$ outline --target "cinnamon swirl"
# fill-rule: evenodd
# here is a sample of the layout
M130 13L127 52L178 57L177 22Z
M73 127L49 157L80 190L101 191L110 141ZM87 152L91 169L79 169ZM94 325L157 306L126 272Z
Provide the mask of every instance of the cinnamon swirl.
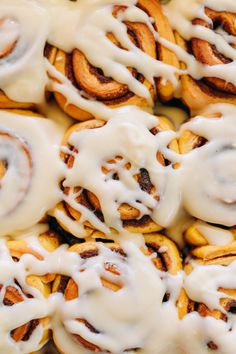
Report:
M142 252L130 245L121 246L114 243L107 243L103 245L101 243L89 242L74 245L68 249L68 252L76 252L81 260L80 274L71 277L64 275L59 275L55 280L53 287L54 292L63 294L64 301L60 318L60 324L56 324L54 328L53 337L59 351L66 354L75 351L89 350L93 352L118 352L118 347L122 346L122 352L142 350L145 343L141 345L143 334L142 330L139 326L144 320L150 309L144 303L140 302L140 314L133 312L135 302L142 298L144 292L148 291L144 283L138 291L139 282L142 278L138 265L133 257L136 251L143 260L144 267L148 266L155 272L155 267L159 270L165 279L171 273L174 277L182 270L182 262L178 250L174 243L162 235L153 234L145 236L146 247L142 247ZM174 302L176 307L178 301L168 289L164 289L160 282L159 286L163 295L157 296L152 304L152 313L156 311L157 302L163 303ZM69 309L73 303L78 305L82 301L81 306L92 309L95 300L97 310L101 307L103 316L99 317L91 313L81 311L77 312L80 306L76 306L76 313ZM99 267L99 272L94 289L84 288L83 282L87 272L95 275L95 267ZM124 293L125 298L130 304L130 309L124 304L125 309L120 311L120 316L116 311L116 306L122 299ZM120 336L121 327L130 329L132 333L119 343L114 339ZM153 279L151 270L150 275L153 282L151 293L156 291L155 277ZM142 312L142 306L146 307L146 316ZM70 319L64 314L70 312ZM132 320L133 330L129 327ZM114 330L110 327L112 322L114 326ZM149 338L150 333L144 336ZM157 273L156 281L159 282ZM136 324L137 314L139 319ZM108 332L104 333L105 327ZM132 306L130 301L134 302Z
M182 126L180 134L179 145L180 151L183 155L182 165L184 174L183 179L183 203L186 210L193 216L205 221L227 226L231 226L235 225L235 181L234 170L235 148L235 106L223 104L209 106L203 113Z
M236 37L236 28L235 24L236 14L236 7L230 3L216 2L209 2L205 0L199 2L193 1L188 10L185 8L181 0L174 0L166 6L166 12L172 26L176 32L176 41L180 48L175 48L175 52L182 61L181 68L187 70L181 77L181 87L180 94L181 98L188 107L194 111L202 109L209 104L222 102L235 104L236 90L236 83L232 74L235 66L236 53L235 49Z
M0 330L1 336L1 348L5 353L12 349L15 354L15 352L30 353L40 349L50 339L50 317L40 315L37 318L37 311L34 312L34 302L42 298L47 299L51 292L51 283L55 278L53 274L37 275L31 274L24 269L22 259L29 256L34 260L42 261L45 257L40 251L39 247L35 248L30 239L16 240L9 239L5 244L2 241L0 247L1 252L0 261L1 265L6 264L5 269L6 274L0 274L0 289L1 297L0 316L7 318L4 325L2 325ZM50 253L59 246L59 239L57 235L45 230L39 237L38 241L41 247ZM27 308L31 309L27 315Z
M169 129L173 129L171 124L165 117L155 117L134 108L127 110L122 108L115 116L106 123L100 120L92 120L72 126L66 134L62 143L62 152L61 156L68 169L67 177L62 184L64 199L52 213L62 227L77 237L89 236L94 228L106 234L126 230L135 233L139 232L146 233L157 231L170 222L170 219L175 218L179 205L178 175L175 169L175 152L179 150L177 142ZM166 145L165 149L160 149L161 140ZM169 211L167 221L165 211L167 207ZM172 207L170 211L169 197L172 201ZM110 141L108 151L105 142ZM172 176L177 175L174 182ZM101 148L96 151L96 145ZM133 112L134 116L127 114Z
M15 0L2 0L0 7L0 101L0 108L7 109L11 108L32 109L36 109L37 105L45 101L45 91L48 80L43 52L48 33L49 20L46 10L41 7L39 3L24 1L19 2Z
M188 296L182 304L185 312L189 314L195 311L203 318L207 319L209 316L223 323L228 323L227 328L222 329L222 333L227 336L226 330L230 338L230 331L234 331L233 326L235 314L236 302L236 295L235 284L230 282L233 276L233 271L236 255L235 229L224 229L198 221L194 224L186 231L185 236L186 241L190 244L192 248L189 256L186 260L184 269L186 274L185 283L185 287ZM210 331L205 334L206 346L210 352L222 351L228 343L219 338ZM205 281L205 286L200 286L197 292L192 282L196 280L199 275L201 271L203 281Z
M30 112L14 111L9 112L3 111L0 112L0 208L0 235L4 235L32 226L43 217L46 211L54 206L60 199L60 191L56 186L62 177L63 172L62 167L58 159L59 149L59 143L61 135L60 130L55 124ZM50 165L52 158L55 162L54 166L49 170L46 168ZM45 189L49 188L50 192L44 193L40 192Z
M156 95L162 100L167 101L173 97L173 83L166 78L164 71L168 74L168 70L163 70L162 64L169 64L169 74L172 66L178 67L178 61L175 55L169 50L156 42L156 33L170 41L174 42L174 37L167 20L163 13L159 0L140 0L136 2L122 2L111 1L109 7L102 1L96 6L91 4L87 5L89 9L86 13L81 3L65 6L64 11L68 11L68 23L70 16L69 12L78 11L78 16L84 16L84 24L78 23L77 30L84 34L79 37L77 33L69 32L73 39L65 35L69 42L66 47L58 33L50 35L49 42L59 44L60 49L53 46L47 46L46 51L47 55L55 55L54 66L61 74L67 78L65 86L70 83L77 89L81 91L81 96L90 100L101 102L110 107L115 107L132 104L140 106L150 106L152 100L155 101ZM74 118L80 120L92 119L91 112L74 100L67 89L60 90L58 85L54 85L53 90L57 101L64 111ZM147 73L148 65L156 68L153 73ZM107 25L103 22L101 16L107 16ZM86 43L80 40L86 35ZM50 76L54 77L54 72L50 70ZM70 47L74 40L76 47ZM95 55L91 55L92 50L96 51ZM58 24L54 26L58 32ZM57 82L62 79L55 77ZM102 35L98 38L96 37L98 33ZM73 49L68 53L68 48ZM72 27L71 31L76 29ZM157 60L161 61L159 65ZM144 66L140 65L142 61Z

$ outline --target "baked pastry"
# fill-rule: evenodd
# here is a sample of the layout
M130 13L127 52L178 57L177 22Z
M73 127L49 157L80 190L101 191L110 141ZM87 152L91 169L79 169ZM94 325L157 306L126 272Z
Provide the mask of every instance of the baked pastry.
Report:
M103 328L102 332L99 327L95 328L93 324L96 323L98 318L92 320L88 312L88 317L77 317L79 315L70 311L70 318L67 317L63 320L64 313L63 308L69 306L70 301L77 299L78 304L82 301L84 307L90 306L93 307L92 292L97 295L97 308L101 307L104 317L113 319L113 326L117 325L117 332L121 326L127 327L132 318L135 335L135 328L139 326L137 320L142 323L145 316L142 312L143 303L138 303L141 308L139 317L137 319L132 306L129 312L127 307L127 315L122 310L120 313L120 319L110 302L114 301L114 307L122 298L122 293L126 294L128 302L132 301L135 303L140 301L135 297L142 298L142 294L136 293L139 281L138 277L143 278L136 262L129 261L130 253L130 249L114 243L108 243L104 244L92 242L84 242L86 243L76 244L69 248L67 252L74 252L78 254L82 260L81 265L80 272L84 273L89 272L93 273L95 267L101 267L100 272L100 286L97 282L93 289L87 290L83 288L83 278L80 283L80 277L79 273L74 273L74 279L65 275L58 275L55 280L53 286L53 291L63 294L64 300L60 321L63 321L59 324L56 324L53 333L53 338L60 353L70 353L73 351L88 350L92 352L110 352L112 347L119 347L119 343L112 341L112 337L117 336L111 330L107 335L109 339L108 341ZM138 249L134 252L140 252L140 258L146 257L147 261L151 267L155 266L159 270L165 274L176 275L182 270L182 261L177 248L174 243L162 235L156 234L145 235L145 247L142 248L143 255ZM141 349L140 345L143 334L141 329L140 335L128 338L122 341L129 343L129 347L123 349L124 352ZM172 293L163 293L161 302L169 302ZM101 320L100 324L104 329L107 324ZM157 305L153 302L153 311L154 313ZM177 300L175 305L180 307ZM155 283L152 290L155 292ZM145 311L149 312L147 306ZM161 300L156 297L156 301ZM81 316L85 315L81 311ZM133 290L129 289L130 285ZM129 278L130 284L127 282ZM150 275L152 278L152 271Z
M183 155L183 159L182 163L185 170L183 182L183 202L184 206L189 213L195 217L205 221L227 226L231 226L235 225L235 201L234 180L232 166L235 156L235 149L234 145L235 137L235 118L234 114L236 106L223 104L209 106L201 115L194 118L182 126L179 141L179 147L180 151Z
M0 63L0 109L25 109L36 110L45 100L45 92L48 81L43 53L47 37L48 19L44 9L35 2L30 2L22 0L20 4L17 0L5 1L1 1L1 11L0 28L1 34Z
M79 237L83 237L83 223L85 227L84 231L87 236L91 235L92 230L97 229L104 233L107 225L117 233L121 228L134 233L148 233L160 230L165 225L158 225L155 210L161 200L167 198L168 193L175 193L168 190L167 186L163 186L161 180L154 185L152 179L149 168L156 169L152 174L165 174L165 169L173 169L167 154L158 147L158 136L173 128L172 124L164 117L146 116L147 121L138 125L135 119L129 122L129 129L125 130L128 119L125 111L107 123L100 120L93 120L73 125L66 133L62 143L62 152L61 156L68 169L68 176L62 184L62 188L64 195L64 202L60 203L52 213L64 229ZM115 129L118 135L113 141L110 154L106 149L105 145L101 156L92 152L94 157L90 157L90 146L103 143L106 139L112 138ZM150 158L143 156L141 139L149 139L150 143L149 150ZM170 141L167 145L169 149L178 152L178 145L176 140L170 137ZM91 142L82 148L81 142L84 141L84 134L88 134L85 140ZM148 118L157 121L148 128ZM87 177L80 172L87 165ZM104 205L110 200L109 209ZM114 189L114 196L111 195L111 189ZM149 158L154 160L151 166ZM137 149L134 155L132 149ZM106 156L110 158L106 162ZM87 164L91 159L91 165ZM72 177L73 183L69 182Z
M236 29L235 24L236 14L225 10L220 11L215 9L213 4L212 9L209 3L204 6L204 15L199 5L198 11L200 15L189 21L189 27L193 26L188 32L187 27L183 37L176 31L176 40L177 44L194 58L196 70L192 73L192 77L189 73L181 75L181 98L188 107L192 110L204 109L207 105L215 103L236 103L236 86L230 79L228 70L234 59L233 54L233 50L235 46ZM180 67L186 70L186 64L182 62ZM200 79L194 76L201 72ZM222 70L218 71L217 66L222 66ZM201 31L200 26L209 31Z
M215 266L221 266L221 269L215 269L227 276L232 272L226 269L235 261L235 229L224 229L204 223L198 220L185 231L185 239L191 247L190 255L185 262L184 270L187 276L186 278L186 282L193 271L201 271L203 276L208 282L207 273L208 272L213 274ZM236 298L236 291L234 287L226 286L222 280L221 275L216 273L214 279L213 277L212 287L207 290L209 294L205 294L206 303L197 301L190 292L186 299L182 302L183 308L187 314L196 311L204 318L210 316L217 320L228 322L231 327L233 319L232 314L235 314ZM218 338L214 335L206 344L210 352L216 352L219 348L221 341L218 342ZM218 291L218 306L210 308L207 302L210 292L213 294ZM187 283L186 289L188 293L190 288ZM202 296L202 289L200 289L200 296ZM206 337L210 336L207 332ZM203 274L205 270L207 274Z
M0 234L4 236L32 226L43 218L47 210L54 206L58 199L58 189L57 185L61 177L61 173L58 169L59 166L55 159L55 168L51 168L45 176L44 170L45 163L57 158L59 149L54 144L60 141L61 136L60 132L54 123L47 120L36 113L25 110L12 110L6 111L0 110L0 140L1 148L0 157L1 205L0 217L1 223L0 230ZM47 187L53 191L53 195L43 195L39 190Z
M9 346L14 346L18 351L30 353L40 349L50 339L50 318L47 316L41 316L37 317L37 312L34 308L33 302L41 299L41 297L48 298L51 292L51 287L50 283L54 280L55 276L53 274L37 275L27 273L22 267L24 261L21 261L23 257L30 255L35 259L42 261L44 257L38 248L31 244L30 240L13 240L9 239L5 245L1 245L1 253L0 262L6 264L5 269L7 276L1 274L0 279L1 307L1 316L5 314L8 319L0 331L1 335L1 350L8 351L9 347L8 341L13 342ZM59 246L59 237L51 232L47 231L39 235L38 240L41 247L49 252L51 252ZM27 314L27 307L31 310Z
M117 57L117 61L127 61L131 75L149 91L152 99L156 101L156 97L165 101L170 100L173 96L174 90L171 82L167 82L161 77L156 77L155 80L146 78L137 68L137 60L133 57L121 59L122 50L129 50L135 53L136 49L131 47L134 45L153 59L157 59L164 63L178 67L178 61L174 53L156 42L152 27L158 30L159 35L174 43L174 36L166 18L163 13L159 0L139 0L135 5L131 6L131 13L133 10L133 17L129 18L128 14L130 3L126 6L113 2L113 8L112 13L114 17L120 19L125 18L121 23L125 25L129 40L131 41L130 46L120 32L118 37L115 33L115 26L113 33L109 32L106 37L112 42L104 44L104 48L98 48L100 57L103 56L102 50L107 51L107 55L109 55L108 47L112 44L118 47L115 51L113 47L114 54L113 55ZM132 90L126 82L124 71L119 74L119 68L117 64L115 69L111 75L106 74L112 63L107 65L107 69L103 72L102 68L93 65L94 58L85 46L81 42L81 46L75 48L69 53L49 45L46 48L46 55L51 58L55 58L53 64L57 70L67 78L75 88L81 90L83 97L101 102L110 107L117 107L127 105L150 106L150 101L146 98L139 95ZM73 102L67 92L59 92L54 88L54 94L57 101L64 111L72 117L79 120L84 120L91 119L93 115L77 103ZM143 13L142 18L146 14L148 21L150 16L152 20L149 24L139 20L135 21L135 12L141 9ZM92 15L88 20L94 22ZM109 23L112 24L111 18ZM133 62L134 68L131 67Z

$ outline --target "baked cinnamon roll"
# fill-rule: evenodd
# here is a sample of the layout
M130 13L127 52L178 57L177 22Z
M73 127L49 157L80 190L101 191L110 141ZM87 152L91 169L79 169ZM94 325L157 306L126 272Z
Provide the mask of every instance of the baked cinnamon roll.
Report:
M234 105L220 104L210 106L200 115L194 118L182 126L180 133L179 144L179 148L183 158L182 162L183 172L183 183L182 187L183 193L183 203L186 210L189 214L197 218L205 221L230 227L235 226L235 177L234 170L236 133L234 125L235 123L235 109Z
M93 65L94 57L88 49L89 41L88 36L86 45L80 44L69 53L49 45L46 48L46 52L51 58L55 57L54 66L65 78L65 88L61 91L53 86L55 98L64 111L74 118L80 120L92 119L93 114L83 107L71 96L66 88L69 81L76 89L81 90L81 96L89 100L101 102L110 107L117 107L127 105L150 106L150 99L155 101L156 96L165 102L173 97L173 84L161 76L162 68L160 67L159 73L160 77L145 77L142 72L144 63L137 49L141 51L151 58L174 67L178 67L178 61L174 53L156 42L155 31L161 36L174 43L174 35L162 10L159 0L139 0L135 6L129 2L126 6L112 3L113 9L111 16L107 12L107 28L104 34L98 18L96 22L97 30L104 38L99 48L95 49L101 51L96 53L97 61L100 57L99 66ZM99 16L99 12L103 11L104 7L100 5L96 8L91 6L91 15L84 14L91 34L95 23L94 16ZM74 11L80 11L80 4L75 4ZM146 98L141 95L141 90L146 90ZM85 30L83 26L79 24L81 32ZM104 60L108 61L104 71ZM61 81L60 77L55 77L56 81ZM50 71L50 76L54 77L53 71ZM118 20L115 27L114 19ZM107 56L103 59L105 52ZM114 54L110 55L113 49ZM57 38L54 42L59 42Z
M59 142L61 137L60 132L54 123L48 121L37 114L29 111L19 110L13 110L5 111L1 110L0 115L0 181L1 191L0 198L1 202L0 213L0 234L3 236L32 226L43 218L46 211L45 206L48 205L48 209L54 206L60 199L60 192L56 185L61 178L62 171L59 156ZM46 175L44 171L51 162L51 157L56 161L54 165ZM43 194L40 192L46 188L51 185L49 193Z
M0 316L4 316L8 319L0 329L1 337L0 347L3 352L10 350L19 350L23 353L30 353L40 349L50 339L50 318L38 313L36 301L42 301L41 306L45 306L44 303L51 293L51 284L55 277L53 274L38 275L30 274L25 268L25 257L32 256L34 260L43 261L44 257L40 249L51 252L59 246L59 239L57 235L47 230L38 236L36 247L31 239L11 240L10 238L4 246L1 242L1 249L0 262L5 265L5 269L6 275L1 274L0 279L0 291L1 295Z
M93 242L87 242L80 244L76 244L69 248L68 252L78 253L81 261L80 273L74 273L74 276L58 275L53 285L53 291L62 294L63 300L61 314L53 328L53 335L54 341L60 353L69 353L73 351L86 350L97 353L104 352L118 352L117 348L124 346L122 352L137 351L142 350L145 345L142 330L139 326L144 321L144 317L148 314L149 308L145 305L145 316L142 312L144 304L139 301L142 297L144 292L149 291L149 285L144 284L139 288L139 283L141 279L145 282L136 263L138 254L144 260L141 268L146 270L150 267L155 273L155 267L160 273L162 278L169 275L175 276L182 270L182 262L177 248L174 243L162 235L152 234L145 236L145 246L139 250L135 245L123 246L113 243L104 244ZM177 306L178 300L171 298L173 294L164 288L161 297L157 295L152 305L152 317L156 310L157 301L160 301L160 306L169 301L173 301L173 306ZM129 338L123 338L118 342L120 326L129 327L131 332ZM148 297L157 290L151 269L149 273L153 288L150 292ZM129 309L123 302L125 310L118 306L124 295L130 305ZM85 285L86 273L90 273L90 277L93 277L93 285L91 289L89 282ZM111 316L113 325L109 322L110 329L106 335L105 333L109 317ZM100 308L103 315L99 317L96 312ZM78 310L83 306L84 310L79 315ZM96 308L92 305L96 299ZM139 319L137 324L136 310ZM135 331L139 332L139 336L135 335ZM145 334L146 339L151 334ZM140 309L135 306L139 303ZM160 282L159 291L162 286ZM132 330L129 324L132 323Z
M158 217L155 213L155 208L164 209L168 207L170 212L168 216L174 216L178 207L178 191L169 179L171 173L175 174L175 162L168 159L169 151L174 152L179 151L177 142L169 129L173 128L171 124L166 118L147 115L139 112L140 118L136 115L132 118L128 118L129 111L125 111L107 123L100 120L92 120L72 126L66 134L62 143L62 151L61 156L68 169L68 174L62 185L64 196L64 202L60 203L52 213L59 223L65 230L78 237L90 236L95 228L103 233L116 232L124 229L134 233L147 233L160 230L164 225L157 223ZM166 141L167 149L162 149L157 140L165 138L170 134ZM152 118L152 125L148 127L146 123L148 118ZM169 207L168 198L172 198L172 211ZM167 170L170 175L164 177ZM90 150L95 143L95 150ZM167 204L162 206L162 201ZM82 147L83 141L86 146ZM84 138L88 133L88 137Z
M236 257L235 229L225 229L198 221L197 221L187 229L184 236L187 243L191 248L188 256L185 261L185 287L187 294L182 302L182 309L185 315L197 312L202 318L206 319L210 317L224 322L225 328L222 328L222 338L218 338L217 335L212 335L213 331L206 331L205 336L208 339L206 345L211 353L223 349L222 344L226 340L230 341L228 337L233 329L233 323L235 315L236 303L236 292L235 285L232 281L234 264ZM199 276L201 271L202 277L202 281L205 282L205 287L198 283L192 284ZM198 284L198 291L196 288L196 284Z
M235 53L236 25L235 27L236 13L227 12L227 5L223 11L217 11L206 6L204 9L204 16L199 4L199 18L192 19L192 36L189 40L190 33L186 33L186 39L176 33L176 41L179 46L193 56L195 62L196 68L193 73L194 77L189 73L181 76L181 98L188 107L194 111L204 108L206 105L214 103L236 103L236 87L230 76L230 66L234 63ZM182 69L186 69L186 65L183 62L181 65ZM219 66L219 71L217 71L217 66ZM221 75L216 75L220 72Z
M19 7L19 2L15 0L11 0L7 1L3 0L0 6L0 33L1 37L0 46L0 109L8 109L15 108L36 110L45 100L45 91L48 80L43 52L48 34L48 19L46 11L36 3L29 3L23 0Z

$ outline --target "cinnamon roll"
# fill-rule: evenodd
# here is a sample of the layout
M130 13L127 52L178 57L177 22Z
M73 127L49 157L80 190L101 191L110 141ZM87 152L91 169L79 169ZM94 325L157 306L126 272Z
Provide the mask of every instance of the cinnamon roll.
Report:
M62 177L62 168L59 156L59 143L61 136L60 130L54 123L50 122L36 114L28 111L14 110L8 112L2 110L0 113L0 206L0 234L4 236L31 226L41 220L47 210L53 207L60 199L60 192L56 185ZM49 171L47 167L50 165L52 158L55 162ZM41 193L48 187L51 192Z
M78 253L81 261L79 273L75 272L72 276L64 275L58 275L53 285L53 291L63 295L62 311L53 328L53 335L54 341L59 351L64 354L73 352L89 350L93 352L134 352L144 349L149 333L144 334L142 328L142 322L146 320L149 328L150 320L145 319L149 314L149 306L141 301L143 294L150 291L149 296L156 292L151 308L151 318L156 311L156 307L172 301L177 313L177 300L169 290L163 286L158 278L158 271L163 279L169 275L176 276L182 270L182 262L177 248L174 243L162 235L153 234L145 236L145 246L140 249L132 243L121 246L114 243L103 244L94 242L87 242L80 244L76 244L69 248L68 252ZM149 269L149 274L152 284L152 290L142 276L142 270ZM86 272L93 278L93 285L85 284ZM130 336L119 337L127 326ZM120 306L124 295L126 305L123 301L124 310ZM137 263L139 256L141 262L139 267ZM100 308L103 316L98 316L98 314ZM138 302L140 308L135 307ZM157 282L160 289L157 291ZM143 284L139 283L144 280Z
M207 330L204 336L206 346L210 352L215 352L224 350L225 346L231 340L230 335L235 336L233 325L235 320L236 298L236 291L235 284L232 280L234 276L233 271L236 255L235 229L224 229L198 221L189 227L185 233L185 239L191 247L189 255L186 259L184 268L186 276L185 279L185 287L187 295L182 303L182 309L185 315L197 312L201 318L206 320L212 317L218 321L222 321L222 339L214 333L214 325L217 329L217 322L212 323L212 330ZM202 281L206 283L204 286L198 283L200 273L201 271ZM198 284L198 289L196 289L196 284ZM193 284L194 280L197 283Z
M17 240L9 239L5 244L1 243L0 250L0 263L6 265L5 270L6 274L1 274L0 279L0 291L1 295L0 316L7 318L5 325L1 326L0 332L1 336L0 345L1 351L6 352L10 350L15 353L19 350L23 353L30 353L40 349L50 339L50 317L39 314L36 308L37 301L42 301L41 306L44 307L44 303L51 293L51 283L55 278L54 274L37 275L31 274L25 268L25 257L31 256L34 260L43 261L44 255L41 251L53 252L59 245L59 239L57 235L49 231L45 231L38 236L36 248L32 239L21 239Z
M183 157L182 163L183 171L183 184L182 188L183 194L183 203L186 210L189 214L202 220L231 227L235 224L235 177L234 173L235 147L235 106L225 104L211 105L200 115L194 118L189 122L183 125L180 132L179 147Z
M175 176L175 153L178 149L178 145L172 134L172 125L166 118L153 116L135 109L121 109L113 118L106 123L100 120L92 120L72 126L66 134L62 143L61 156L68 169L67 177L62 184L62 188L64 195L64 202L60 203L52 213L59 223L65 230L78 237L91 236L92 230L97 229L105 234L125 230L135 233L147 233L159 230L171 221L166 219L167 215L164 211L168 208L168 218L174 218L179 206L179 190L177 185L178 175L174 182L171 178ZM162 138L166 148L161 147L160 143ZM132 117L129 112L135 110L136 114ZM169 197L173 201L170 209Z
M205 0L203 2L204 10L203 12L200 3L198 10L194 12L196 17L189 21L189 27L186 26L186 34L176 32L176 42L181 48L191 55L186 61L181 64L182 69L187 69L187 74L181 75L181 98L188 107L194 111L204 108L206 105L214 103L236 103L236 86L234 80L230 74L235 62L235 56L236 28L235 24L236 14L227 10L227 4L220 10L215 10L216 5L212 4L213 8L208 7ZM190 26L193 30L188 30ZM194 69L189 68L192 65ZM198 12L199 18L197 16Z
M112 1L112 11L102 1L96 5L88 5L89 13L84 11L80 4L66 5L63 11L78 11L78 16L84 16L84 23L78 23L77 30L84 34L78 37L78 33L70 33L73 39L66 37L69 42L65 47L59 35L53 33L49 39L50 43L60 44L64 47L60 49L50 45L46 46L46 54L55 57L54 66L67 80L62 79L67 87L69 83L75 88L81 91L81 96L91 101L95 100L101 102L110 107L116 107L127 105L149 106L156 97L165 101L170 100L173 96L173 84L165 75L169 76L172 67L178 67L178 61L174 53L156 42L156 30L159 35L174 43L174 35L162 10L159 0L139 0L136 5L132 2L117 3ZM80 120L92 119L93 114L77 102L75 90L73 97L69 95L68 89L59 90L59 85L53 85L54 94L57 101L64 111L74 118ZM55 71L49 70L49 75L60 82L62 77L55 77ZM148 66L155 67L155 72L147 74ZM102 10L107 20L107 25L102 21ZM169 71L164 69L162 64L168 64ZM81 41L82 36L86 36L86 44ZM68 13L68 25L70 29L70 18ZM73 40L77 46L71 48ZM96 38L97 33L101 33L100 37ZM100 41L99 47L94 48L98 45L96 41ZM96 50L95 56L91 51ZM54 29L58 30L58 24ZM70 53L66 52L70 47ZM107 66L103 65L106 60ZM75 30L74 26L71 31Z
M45 101L45 91L48 80L43 52L48 34L49 19L46 10L34 2L21 1L20 6L18 1L14 0L2 0L0 6L0 77L0 108L7 109L11 108L30 109L35 110L41 103Z

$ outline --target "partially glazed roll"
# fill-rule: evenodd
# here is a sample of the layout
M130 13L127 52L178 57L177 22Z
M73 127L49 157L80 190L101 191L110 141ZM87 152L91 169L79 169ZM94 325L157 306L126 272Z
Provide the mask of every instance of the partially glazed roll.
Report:
M235 128L235 106L225 104L211 105L200 115L194 118L187 123L183 125L180 131L179 146L180 151L183 157L182 163L183 171L183 183L182 187L183 195L183 203L186 210L189 214L202 220L231 227L235 225L236 220L235 215L235 172L234 167L236 155L235 150L236 133Z
M114 243L108 243L104 244L92 242L76 244L69 248L68 252L77 253L81 260L80 273L75 272L73 276L59 275L55 280L52 291L63 294L63 300L61 313L53 327L53 339L60 353L82 352L88 350L92 352L133 352L144 349L149 344L148 339L158 332L158 327L151 325L154 316L158 308L172 306L178 318L178 299L181 288L180 286L174 295L173 288L164 287L165 280L159 280L169 276L177 276L182 268L182 262L177 248L174 243L161 235L154 234L145 236L145 245L140 250L132 243L121 246ZM123 331L129 329L129 336L122 336ZM149 275L146 280L142 277L147 271ZM147 326L145 330L143 326L145 322ZM90 279L85 277L90 273ZM142 296L147 296L145 302ZM83 283L86 279L87 285ZM159 321L157 317L154 322Z
M171 219L175 217L179 204L177 179L171 183L172 178L175 174L174 152L178 152L178 145L174 137L171 124L165 117L155 117L132 108L128 108L123 111L117 111L115 116L108 122L97 120L92 120L72 126L66 134L62 143L62 152L61 156L68 169L67 177L62 184L64 199L52 213L63 228L78 237L89 236L94 228L104 233L115 232L125 229L131 232L147 233L157 231L171 221L166 216ZM168 201L172 197L172 205L170 209ZM168 215L164 212L167 207L169 211Z
M181 75L181 98L188 107L194 111L202 109L208 104L224 102L236 104L236 85L234 79L230 73L234 71L236 54L235 48L236 32L235 19L236 21L236 12L230 12L230 6L227 4L223 5L216 2L212 4L212 8L207 6L211 6L207 1L203 1L202 4L194 4L190 16L179 19L179 25L176 26L177 31L181 26L181 19L183 24L180 34L176 32L176 41L179 46L190 55L187 57L179 52L179 57L184 59L181 65L181 69L187 69L187 74ZM185 14L182 7L180 13ZM178 11L177 5L175 10ZM184 23L188 21L188 24Z
M101 102L110 107L115 107L132 104L140 106L150 106L152 101L157 97L165 101L173 97L173 85L166 76L168 70L162 69L162 63L167 64L174 67L178 67L178 60L172 52L156 42L156 30L160 36L174 43L174 35L162 10L159 0L138 0L137 4L131 1L121 3L112 1L111 6L102 1L96 5L89 5L88 12L83 12L83 4L68 5L63 11L78 11L78 18L83 15L86 22L82 23L78 22L77 33L70 33L69 42L65 48L70 48L71 44L78 39L77 46L69 53L50 45L46 46L46 54L52 57L56 54L54 62L55 68L68 80L64 80L64 89L59 90L59 86L52 86L57 101L64 111L74 118L81 120L91 119L92 114L76 100L76 91L72 96L66 88L69 82L80 91L80 95L88 100ZM52 35L48 42L62 43L59 35ZM50 70L50 76L61 82L60 76L54 75L55 71ZM107 23L101 21L102 10L107 19ZM86 43L81 42L82 36L87 36ZM79 38L79 31L84 32ZM100 37L96 38L97 33L101 33Z
M40 349L50 339L50 317L43 315L46 298L51 294L51 284L55 277L53 274L38 275L32 274L25 268L26 257L32 257L32 261L44 261L44 251L51 252L55 250L59 245L59 239L57 235L49 231L45 231L39 235L36 242L29 238L18 240L13 240L9 239L5 244L2 242L0 247L1 251L0 260L1 264L5 264L5 274L1 274L0 279L0 287L1 299L0 314L1 318L5 317L6 321L0 330L1 335L0 346L2 352L9 352L16 353L19 351L23 353L30 353ZM36 307L41 305L41 311Z
M197 319L193 312L198 312L200 318L204 319L202 325L199 329L201 338L198 345L202 345L205 341L205 346L211 352L224 351L227 347L227 342L229 343L235 334L234 321L235 321L236 293L235 283L233 280L236 255L235 229L225 229L205 223L201 221L197 221L187 229L184 236L187 243L191 247L189 255L186 259L184 268L186 276L184 285L187 293L187 295L182 303L182 308L184 315L193 314L188 318ZM222 336L217 335L218 326L222 326L221 330ZM202 333L204 326L209 326L205 333ZM212 324L207 325L207 321L211 321L211 317L214 319Z

